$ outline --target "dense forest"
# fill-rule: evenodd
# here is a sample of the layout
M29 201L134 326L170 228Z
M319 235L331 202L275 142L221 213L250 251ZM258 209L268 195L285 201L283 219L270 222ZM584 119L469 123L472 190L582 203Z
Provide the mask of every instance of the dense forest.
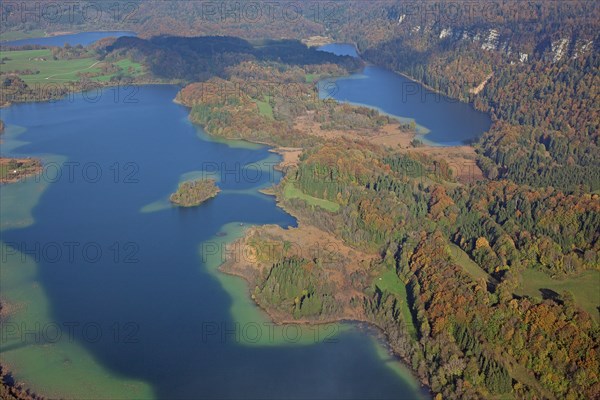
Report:
M214 179L198 179L196 180L183 182L178 187L177 191L170 196L170 201L175 204L182 207L192 207L200 205L207 200L216 196L221 191L216 185Z
M459 13L455 18L444 19L443 7L431 11L428 17L402 14L402 7L388 5L385 15L370 16L383 23L396 25L388 30L390 37L371 43L360 41L365 59L405 74L451 97L473 102L476 107L491 114L497 122L479 144L481 167L490 179L505 178L520 183L538 187L554 186L570 192L576 191L591 192L600 189L598 90L600 86L597 32L600 9L591 2L572 1L562 7L556 2L538 2L535 8L515 10L516 2L497 3L487 19L474 18L477 23ZM368 32L372 29L366 24L361 28L354 32Z
M118 39L111 45L106 47L106 51L112 55L119 54L148 65L150 69L155 76L167 79L177 79L187 82L195 82L204 81L212 77L225 77L227 68L232 67L246 61L276 62L288 65L314 65L332 63L340 64L349 69L356 69L361 66L361 62L351 57L337 57L332 54L318 51L313 48L309 48L297 40L266 40L256 41L252 43L236 37L216 36L209 36L192 38L160 36L148 40L131 37L123 37Z
M376 112L363 107L352 107L329 100L321 101L313 80L326 77L344 75L351 71L347 65L347 57L341 57L337 60L327 57L323 59L337 62L301 66L271 61L245 61L235 66L226 68L223 72L227 79L213 77L204 82L193 83L184 87L177 96L177 101L191 108L190 117L192 121L201 125L212 135L233 139L242 139L283 146L310 147L322 140L315 135L308 135L294 124L297 117L312 115L322 130L356 130L367 136L377 131L382 126L395 121ZM350 65L353 69L355 64Z
M597 194L569 198L559 192L535 192L505 181L494 184L481 184L470 189L460 186L453 189L418 172L429 168L415 166L428 160L409 160L403 155L391 159L379 150L355 143L334 143L320 146L306 155L296 174L287 177L308 194L339 202L341 207L338 213L311 212L309 205L283 201L310 222L343 238L357 248L381 254L381 262L395 270L406 286L409 297L403 298L388 291L374 290L371 297L365 297L365 311L380 326L399 324L391 330L400 336L395 344L434 391L449 397L487 397L497 393L513 392L516 396L540 395L593 397L598 391L598 326L586 311L577 306L570 292L542 301L517 296L515 276L525 268L539 268L555 274L569 274L598 266L598 229L600 210ZM479 270L477 274L458 262L449 249L457 245ZM413 320L405 321L398 304L410 300ZM407 326L413 323L418 333L418 345L411 341ZM570 379L582 375L586 379ZM550 347L557 353L548 353Z

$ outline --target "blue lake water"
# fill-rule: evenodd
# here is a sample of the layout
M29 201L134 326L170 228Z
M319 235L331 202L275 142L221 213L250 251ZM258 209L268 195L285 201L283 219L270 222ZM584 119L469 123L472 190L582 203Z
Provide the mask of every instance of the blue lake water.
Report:
M333 43L318 47L319 51L329 52L340 56L344 56L359 57L356 47L354 45L350 44Z
M418 126L421 134L418 139L433 145L451 146L464 144L474 140L489 129L491 125L491 118L486 114L474 109L472 105L460 102L434 92L403 76L378 66L368 65L360 72L347 77L332 79L327 79L319 81L321 96L333 98L339 101L363 105L375 108L385 113L399 118L405 121L414 120ZM323 51L331 52L335 54L357 56L355 46L347 44L331 44L319 48Z
M96 32L87 32L54 36L46 37L22 39L12 41L0 42L1 46L15 46L32 45L55 46L59 46L61 47L68 43L69 45L74 46L81 45L86 46L106 37L136 36L136 32L126 31L100 31Z
M50 397L85 398L152 398L175 399L220 398L312 398L401 399L426 397L413 379L362 329L346 324L318 328L294 327L283 333L274 329L250 298L246 284L240 278L226 276L214 269L219 262L223 243L240 235L243 228L252 224L277 224L283 227L296 225L296 220L277 207L273 198L257 192L281 178L271 167L280 159L263 146L213 140L187 120L188 110L172 102L178 89L172 86L143 86L132 96L115 96L114 89L105 89L99 96L79 95L53 103L18 104L2 110L2 118L7 124L1 155L25 155L41 157L46 165L43 176L0 188L2 233L1 298L15 310L4 322L0 344L1 361L10 367L19 381ZM193 176L216 177L222 193L200 206L189 210L172 207L167 200L180 181Z

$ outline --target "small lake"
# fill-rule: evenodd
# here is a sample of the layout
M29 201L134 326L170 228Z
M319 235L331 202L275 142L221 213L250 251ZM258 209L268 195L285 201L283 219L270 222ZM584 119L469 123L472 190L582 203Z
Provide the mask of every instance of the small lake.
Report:
M41 45L46 46L57 46L61 47L68 43L69 45L74 46L81 45L86 46L106 37L136 36L136 32L126 31L100 31L96 32L86 32L80 33L34 38L30 38L4 42L0 42L0 45L5 46Z
M488 115L475 109L469 104L463 103L434 92L403 76L378 66L367 65L364 70L351 76L332 79L326 79L319 82L321 97L330 97L339 101L371 107L404 121L415 121L419 133L418 138L431 145L450 146L465 144L476 139L490 128L491 120ZM358 56L356 48L349 44L329 44L318 49L340 55Z

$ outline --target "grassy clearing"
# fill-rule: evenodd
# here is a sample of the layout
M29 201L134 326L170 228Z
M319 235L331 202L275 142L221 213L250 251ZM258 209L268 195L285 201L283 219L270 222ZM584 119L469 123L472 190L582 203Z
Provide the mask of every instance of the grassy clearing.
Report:
M455 244L449 244L447 250L455 263L463 268L465 272L471 276L474 280L483 279L487 282L497 284L496 280L493 278L485 271L475 262L470 258L468 254Z
M549 289L559 293L566 290L572 293L577 305L589 313L596 321L600 321L600 314L597 308L600 304L600 271L595 270L591 271L586 271L578 276L563 280L554 279L540 271L528 269L522 272L520 285L516 294L542 298L540 289Z
M375 284L382 292L386 291L393 294L398 298L401 299L400 307L402 316L410 335L415 339L417 338L417 333L416 328L414 325L412 316L408 302L408 296L405 284L402 281L393 270L388 269L375 279Z
M285 186L283 194L286 199L297 198L306 201L309 205L313 206L317 206L331 212L337 212L340 208L339 204L326 200L307 195L293 185L293 183L288 182Z
M576 304L589 313L596 321L600 321L600 312L597 310L600 305L600 271L586 271L578 276L563 280L554 279L541 271L529 269L525 269L521 274L520 284L515 294L522 296L529 296L533 298L543 298L540 289L550 289L559 294L565 290L571 292L574 296ZM464 251L454 244L450 244L448 250L455 262L462 267L471 276L475 279L485 278L487 282L497 283L494 279L476 264Z
M100 73L102 64L92 57L79 59L63 60L53 60L51 50L47 49L40 50L8 51L0 52L0 58L8 58L1 66L2 72L19 71L30 70L34 72L40 71L31 75L23 74L17 74L29 85L55 83L63 83L79 81L78 72L93 73ZM132 76L143 74L143 68L140 64L127 60L122 60L115 63L119 68L121 72ZM91 79L98 81L107 81L117 74L112 74L99 76Z
M262 101L257 100L256 102L260 114L267 117L271 119L274 119L273 110L268 100L267 96L264 96Z
M52 60L52 51L46 48L41 50L9 51L0 52L0 58L8 58L2 66L2 72L30 70L35 72L40 71L32 75L18 74L27 84L76 81L79 80L76 72L100 72L97 62L94 58L87 58L71 60Z
M305 78L306 83L313 83L315 81L316 75L314 74L307 74L306 73Z
M127 59L113 63L120 68L121 72L128 75L128 76L135 77L142 75L144 73L144 69L142 65ZM107 75L103 75L92 78L92 80L100 82L107 82L117 74L109 74Z

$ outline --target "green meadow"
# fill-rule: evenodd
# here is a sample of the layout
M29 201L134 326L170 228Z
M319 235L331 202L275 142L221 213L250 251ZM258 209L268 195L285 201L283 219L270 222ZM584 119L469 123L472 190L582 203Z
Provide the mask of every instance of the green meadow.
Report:
M463 251L460 247L454 244L449 244L447 250L455 263L463 268L464 271L471 276L474 280L483 279L487 282L498 283L494 279L475 262L471 259L467 253Z
M62 83L78 81L79 77L78 73L92 73L97 74L101 73L101 62L92 57L78 59L58 60L54 60L50 49L34 50L4 51L0 52L0 57L5 61L1 66L2 73L17 71L31 70L35 74L17 74L29 85L55 83ZM142 66L129 60L121 60L114 64L119 67L121 72L130 75L140 75L143 71ZM109 81L116 73L111 74L98 76L91 79L99 81Z
M257 100L256 102L260 114L267 117L271 119L274 119L273 109L272 108L268 100L269 100L267 96L264 96L262 101Z
M562 280L554 279L543 272L538 270L526 269L521 274L521 280L519 288L517 290L517 294L540 298L542 297L540 289L548 289L552 290L560 295L562 291L568 291L573 294L576 304L590 314L596 321L600 321L600 313L598 309L600 306L600 271L594 270L585 271L578 276Z
M414 325L412 316L408 302L408 296L405 284L402 281L394 270L390 269L386 269L383 273L376 278L374 282L377 287L383 292L388 292L394 294L397 298L401 299L400 306L402 317L411 336L416 339L417 335L416 327Z
M333 202L328 200L322 199L317 198L306 194L299 189L294 186L292 182L288 182L285 186L283 194L285 198L290 199L295 198L303 200L312 206L317 206L331 212L337 212L340 208L339 204Z

